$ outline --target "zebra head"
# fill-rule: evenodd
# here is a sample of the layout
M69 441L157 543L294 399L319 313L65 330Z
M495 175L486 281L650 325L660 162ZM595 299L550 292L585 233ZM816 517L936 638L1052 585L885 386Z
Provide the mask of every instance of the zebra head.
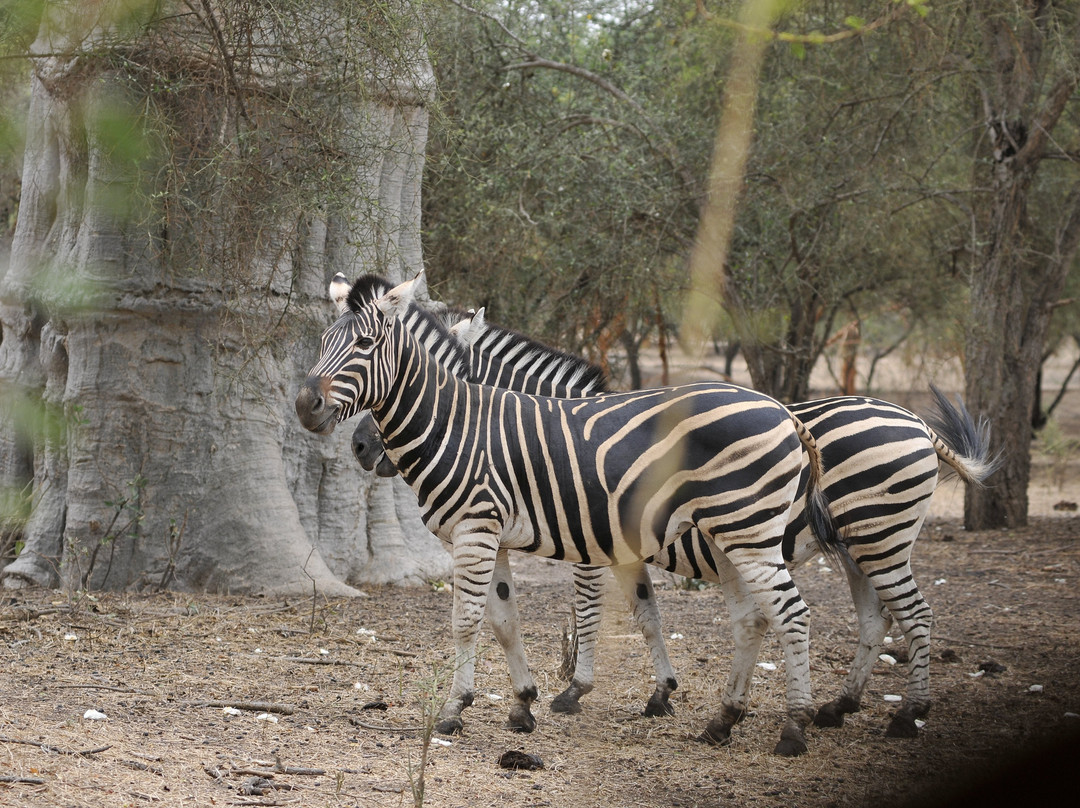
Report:
M330 295L343 313L322 335L320 357L297 394L295 405L298 416L304 427L319 434L330 434L338 423L363 410L378 406L389 395L396 372L395 330L400 333L399 320L412 304L417 278L385 291L386 281L375 276L363 276L354 283L341 304L341 280L336 276L330 287Z

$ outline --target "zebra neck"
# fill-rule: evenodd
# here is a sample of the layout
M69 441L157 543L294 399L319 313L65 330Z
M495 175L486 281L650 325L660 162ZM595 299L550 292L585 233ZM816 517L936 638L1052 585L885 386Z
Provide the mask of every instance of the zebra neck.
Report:
M397 326L394 331L396 367L390 382L390 394L378 405L372 408L372 414L382 438L385 452L406 480L410 482L410 471L417 458L421 458L438 446L452 427L456 404L467 400L466 383L430 354L407 328Z

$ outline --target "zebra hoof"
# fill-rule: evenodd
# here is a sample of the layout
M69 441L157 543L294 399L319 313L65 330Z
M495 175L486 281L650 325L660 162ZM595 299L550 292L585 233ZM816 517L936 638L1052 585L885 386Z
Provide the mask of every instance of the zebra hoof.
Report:
M666 696L662 697L655 693L650 699L647 704L644 711L644 715L648 717L657 717L674 716L675 712L674 708Z
M731 734L732 724L721 720L713 719L709 723L704 731L697 738L698 741L715 746L724 746L731 743Z
M463 733L463 721L458 715L445 719L437 723L435 729L436 733L444 735L459 735Z
M519 706L513 708L510 713L508 727L511 731L523 733L529 733L533 732L536 726L536 721L534 717L528 709L524 707Z
M815 726L823 728L838 728L843 726L845 713L839 709L835 703L829 703L820 708L814 718L814 722Z
M799 728L789 726L784 729L782 733L781 738L774 750L775 755L787 757L795 757L805 754L808 750L804 735Z
M582 707L577 697L568 691L565 691L554 698L550 706L551 711L555 713L572 714L578 714L582 712Z
M894 716L885 733L886 737L893 738L911 739L918 737L919 731L914 719L911 715L901 713Z

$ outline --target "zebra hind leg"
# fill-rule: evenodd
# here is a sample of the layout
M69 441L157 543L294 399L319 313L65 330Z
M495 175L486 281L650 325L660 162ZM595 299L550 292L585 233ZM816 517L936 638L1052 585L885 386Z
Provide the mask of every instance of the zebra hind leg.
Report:
M807 753L804 728L812 722L814 714L811 704L808 609L784 563L777 542L774 558L762 558L760 551L728 552L728 556L736 568L780 643L784 656L786 681L787 721L773 754L790 757Z
M509 729L520 732L532 732L536 726L536 721L531 711L531 706L537 697L537 689L529 668L521 638L519 614L516 602L516 594L512 580L507 551L500 548L497 556L488 599L488 619L507 660L515 701L509 715Z
M581 712L580 698L592 691L594 684L594 670L596 643L599 629L603 591L603 577L605 568L575 564L573 573L575 590L574 618L577 644L576 654L573 677L570 685L552 700L551 709L554 713L577 714Z
M674 715L674 708L670 703L670 695L677 687L677 681L664 642L660 616L650 576L644 564L640 563L626 566L613 567L612 570L630 606L634 621L640 630L649 649L656 676L656 687L646 706L643 714L652 717Z
M837 698L820 707L813 721L817 727L842 727L845 715L859 712L861 708L861 698L881 649L884 638L892 621L891 613L884 605L867 576L854 563L845 563L845 570L857 614L859 626L859 644L841 693Z
M753 673L768 622L757 605L752 593L725 555L717 553L715 557L718 577L730 615L732 632L735 647L719 716L711 720L705 731L699 736L699 740L715 745L724 745L730 742L730 735L734 726L746 716Z
M918 735L916 720L927 715L931 707L929 675L932 612L922 595L912 575L908 559L904 558L902 563L883 569L876 576L872 570L869 574L881 601L888 606L907 643L908 661L908 679L906 703L897 711L886 731L886 737L912 738Z

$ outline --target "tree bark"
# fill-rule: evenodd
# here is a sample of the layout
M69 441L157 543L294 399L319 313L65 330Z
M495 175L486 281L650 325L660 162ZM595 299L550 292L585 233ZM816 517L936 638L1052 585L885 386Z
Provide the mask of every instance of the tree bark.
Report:
M206 116L178 116L169 122L187 143L203 143L208 132L225 141L241 131L264 148L262 170L289 172L288 160L267 146L295 120L261 115L257 102L291 93L325 93L334 58L302 82L279 65L237 59L241 43L210 37L207 26L240 4L179 5L147 28L147 36L114 61L101 53L115 42L101 16L88 28L78 3L50 4L36 44L19 213L7 268L0 280L0 385L15 393L0 400L0 484L8 491L31 487L34 508L23 529L25 549L0 575L5 586L33 584L74 588L136 589L167 584L183 590L346 595L369 581L417 582L446 575L450 558L419 522L415 505L391 482L365 476L351 456L346 428L327 441L300 430L291 408L294 391L318 352L318 335L334 316L324 290L334 272L380 271L397 280L420 269L419 199L431 77L423 60L412 77L371 70L373 88L344 104L346 126L361 153L347 178L352 207L340 214L315 209L299 217L287 207L249 243L221 237L254 200L222 195L220 181L209 182L196 207L213 212L213 219L148 228L140 211L114 202L118 190L137 190L171 210L193 203L140 164L124 164L115 154L107 106L131 90L131 66L151 44L195 61L217 52L222 70L186 73L205 82ZM239 280L214 262L231 251L249 273ZM200 156L170 143L159 167ZM200 266L177 266L180 252L208 259ZM28 424L27 409L46 414Z
M1026 212L1037 170L1046 153L1050 137L1077 85L1076 74L1066 70L1054 76L1054 55L1046 51L1045 27L1049 24L1047 5L1038 2L1026 4L1012 24L1004 13L981 16L986 48L991 56L993 86L982 87L985 121L992 149L989 210L984 219L985 235L971 286L971 325L966 344L966 394L969 407L990 419L995 446L1001 451L1005 462L986 488L967 487L965 497L965 524L968 529L1024 526L1027 522L1034 391L1053 308L1080 243L1080 184L1075 185L1062 206L1052 237L1040 239L1039 225ZM1039 91L1043 85L1051 89L1043 96Z

